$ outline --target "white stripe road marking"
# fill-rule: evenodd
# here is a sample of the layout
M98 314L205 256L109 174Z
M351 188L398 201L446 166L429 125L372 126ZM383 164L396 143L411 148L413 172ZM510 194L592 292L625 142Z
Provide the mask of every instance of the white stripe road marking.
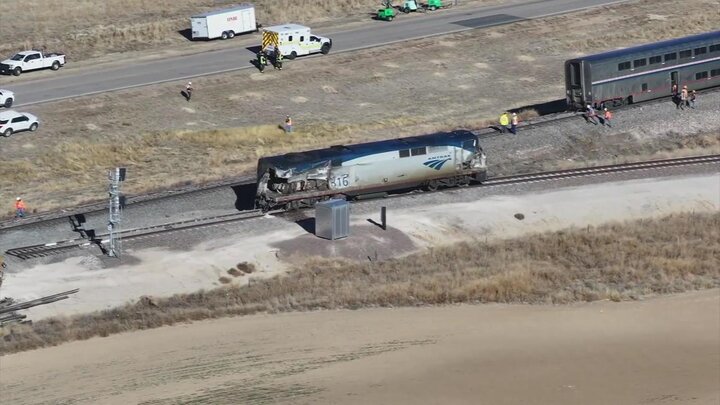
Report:
M592 85L601 84L613 81L621 80L634 77L665 71L673 70L689 66L716 61L720 61L720 57L716 57L714 58L708 59L687 63L680 65L675 65L667 67L661 68L656 69L648 71L635 73L619 77L601 80L600 81L592 82Z
M339 54L395 44L397 43L406 42L462 32L480 28L490 28L494 26L544 18L594 8L607 6L627 2L632 0L616 0L599 5L583 6L556 12L543 14L531 17L520 17L522 20L502 23L490 24L480 27L464 27L426 35L421 35L413 37L360 46L339 51L333 52L333 54ZM242 66L198 74L182 76L137 84L122 86L104 90L93 91L74 95L64 96L28 103L19 104L15 107L23 107L38 104L68 99L124 90L158 84L220 74L225 73L254 68L253 66ZM303 59L322 57L323 55L316 54L305 56ZM447 24L453 24L452 21Z

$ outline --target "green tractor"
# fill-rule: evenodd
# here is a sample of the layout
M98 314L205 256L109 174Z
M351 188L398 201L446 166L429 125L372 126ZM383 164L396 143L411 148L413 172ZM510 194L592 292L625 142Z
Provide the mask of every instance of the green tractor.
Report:
M384 8L378 10L377 15L377 20L392 21L394 18L396 13L394 8L391 0L386 0L383 4Z
M452 6L451 2L446 3L448 4L443 4L442 0L428 0L426 5L425 6L428 10L433 11L443 8L448 8Z

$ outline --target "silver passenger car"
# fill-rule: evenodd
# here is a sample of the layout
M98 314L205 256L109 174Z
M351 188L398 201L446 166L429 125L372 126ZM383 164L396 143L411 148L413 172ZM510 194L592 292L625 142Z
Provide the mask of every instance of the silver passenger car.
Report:
M671 95L674 84L679 89L687 85L689 90L698 90L720 85L720 30L702 34L669 40L597 54L569 60L565 64L566 98L569 109L583 108L589 104L595 107L612 106L639 102Z

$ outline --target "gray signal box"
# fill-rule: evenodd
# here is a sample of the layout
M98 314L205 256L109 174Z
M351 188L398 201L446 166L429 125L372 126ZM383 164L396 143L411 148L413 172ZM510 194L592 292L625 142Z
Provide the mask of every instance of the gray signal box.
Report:
M319 237L331 240L341 239L349 236L349 229L350 215L349 202L341 199L332 199L316 203L315 208L315 234Z

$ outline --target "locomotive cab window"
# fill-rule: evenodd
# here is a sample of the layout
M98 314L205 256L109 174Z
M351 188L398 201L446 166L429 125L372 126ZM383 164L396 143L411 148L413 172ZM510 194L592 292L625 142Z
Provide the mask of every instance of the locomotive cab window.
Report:
M628 60L628 62L623 62L618 64L618 70L620 71L627 70L631 68L631 64Z
M640 59L637 59L633 61L633 67L636 68L646 66L647 62L648 61L644 58Z
M686 58L690 58L692 55L692 51L690 50L684 50L679 52L679 56L681 59Z
M400 150L399 153L399 157L402 158L409 157L410 155L410 150L406 150L408 149L404 150Z
M694 48L694 54L695 56L702 55L707 53L707 48L705 47Z
M412 148L411 151L412 156L425 155L426 153L426 147L420 147L418 148Z
M665 62L672 61L677 59L677 53L672 52L674 53L669 53L664 55L664 58Z
M708 72L706 71L704 72L699 72L695 74L695 79L698 80L704 79L708 78Z
M462 145L462 148L466 150L470 150L474 149L475 145L475 141L473 140L466 140L468 141L464 141Z
M649 58L649 64L657 64L662 62L662 57L660 56L653 56Z

